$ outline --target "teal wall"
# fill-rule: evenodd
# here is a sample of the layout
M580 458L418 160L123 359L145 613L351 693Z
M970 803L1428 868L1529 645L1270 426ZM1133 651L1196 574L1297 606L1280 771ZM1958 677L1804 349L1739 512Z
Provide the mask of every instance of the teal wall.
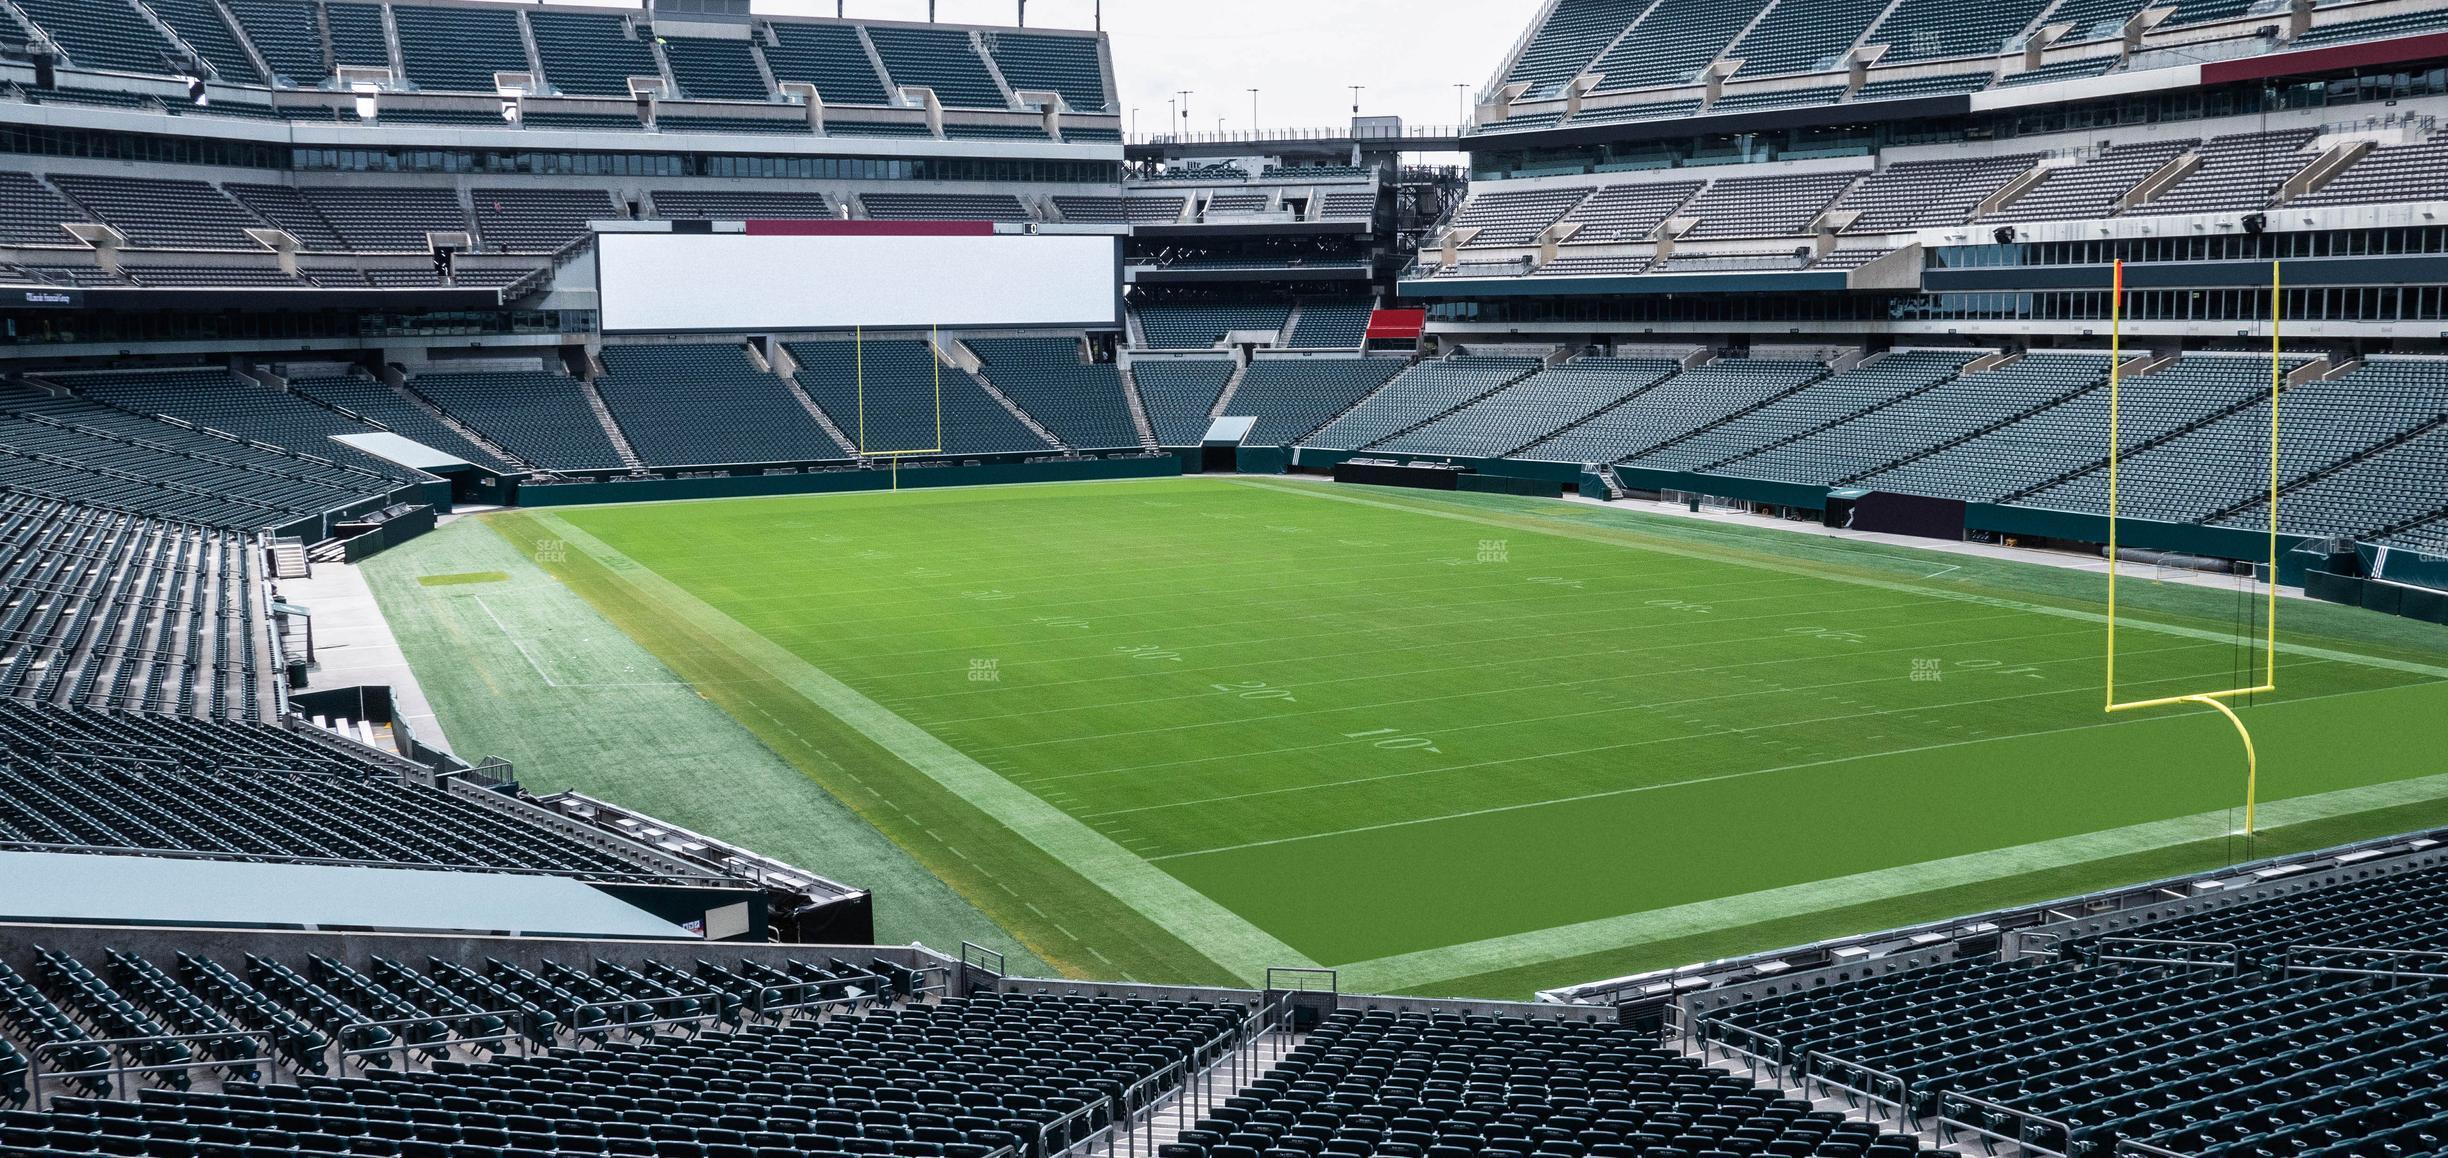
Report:
M861 470L810 474L741 476L519 487L517 504L532 507L884 490L895 486L892 470ZM1151 457L902 469L897 484L906 489L935 487L1178 476L1181 472L1181 461L1169 455Z

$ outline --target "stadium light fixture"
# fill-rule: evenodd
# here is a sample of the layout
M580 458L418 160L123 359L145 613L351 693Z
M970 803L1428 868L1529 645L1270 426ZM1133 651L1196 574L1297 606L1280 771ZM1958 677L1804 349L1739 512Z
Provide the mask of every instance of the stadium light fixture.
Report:
M1254 135L1259 129L1259 100L1260 88L1252 87L1247 90L1251 98L1252 115L1251 126Z

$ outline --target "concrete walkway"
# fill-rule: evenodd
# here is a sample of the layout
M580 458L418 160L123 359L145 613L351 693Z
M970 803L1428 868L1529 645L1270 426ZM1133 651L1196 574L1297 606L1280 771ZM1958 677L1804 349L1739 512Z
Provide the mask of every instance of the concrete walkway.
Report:
M279 580L275 585L285 599L308 608L312 615L316 664L309 669L308 691L386 684L392 689L394 710L422 745L450 752L447 737L362 572L355 566L337 563L315 564L311 578Z

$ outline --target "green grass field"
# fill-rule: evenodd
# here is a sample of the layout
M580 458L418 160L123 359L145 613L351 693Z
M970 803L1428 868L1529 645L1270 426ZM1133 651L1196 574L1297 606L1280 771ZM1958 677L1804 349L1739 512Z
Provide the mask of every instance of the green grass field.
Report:
M512 512L460 526L377 560L377 586L454 739L594 790L878 888L887 935L992 942L1070 973L1172 981L1252 979L1272 964L1337 967L1344 989L1499 995L2209 867L2241 857L2242 752L2229 725L2203 708L2105 716L2098 575L1570 504L1246 479L1188 479ZM2292 600L2282 606L2279 690L2243 709L2262 751L2262 855L2448 819L2448 630ZM2136 578L2126 585L2120 693L2173 694L2251 683L2235 595ZM604 729L650 746L680 723L707 732L681 783L641 776ZM416 580L511 568L561 610L529 627L502 620L500 585ZM571 614L580 599L626 638L613 653ZM622 686L659 684L703 700L637 702Z

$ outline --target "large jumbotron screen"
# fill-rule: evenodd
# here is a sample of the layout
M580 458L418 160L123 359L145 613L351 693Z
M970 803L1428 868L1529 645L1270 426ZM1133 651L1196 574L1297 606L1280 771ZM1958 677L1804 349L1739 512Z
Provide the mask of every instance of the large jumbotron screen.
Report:
M752 222L749 233L604 233L598 239L601 326L607 332L763 331L872 328L1053 326L1112 327L1119 324L1119 238L1111 235L1005 233L982 223L933 223L906 230L821 231L762 232Z

